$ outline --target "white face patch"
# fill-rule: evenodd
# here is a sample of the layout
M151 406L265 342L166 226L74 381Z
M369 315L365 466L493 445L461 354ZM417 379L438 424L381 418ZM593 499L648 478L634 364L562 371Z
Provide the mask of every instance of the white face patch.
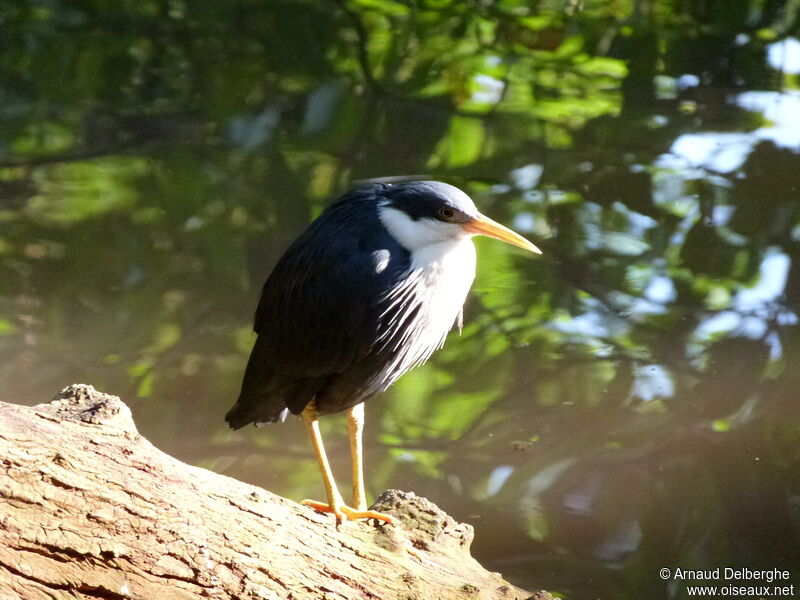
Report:
M404 211L385 205L378 206L379 218L390 234L412 253L427 246L448 241L455 241L470 237L469 233L465 231L461 225L453 223L448 223L429 218L413 219Z

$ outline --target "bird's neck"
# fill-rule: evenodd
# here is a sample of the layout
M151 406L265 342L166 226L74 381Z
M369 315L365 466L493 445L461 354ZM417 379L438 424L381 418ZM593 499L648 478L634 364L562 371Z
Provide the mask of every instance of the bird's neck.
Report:
M453 240L423 247L411 253L411 277L419 279L417 296L421 307L421 317L426 323L430 335L436 340L435 347L441 346L447 333L453 326L460 314L467 295L474 279L476 258L474 245L469 237L458 240Z
M400 307L389 328L386 345L396 351L391 367L385 371L388 375L383 385L388 386L396 379L396 375L425 362L436 349L441 347L449 331L459 319L463 305L475 275L475 249L469 237L424 246L410 252L411 258L410 271L404 283L397 288L389 299L391 305Z
M457 270L469 273L470 281L474 278L475 262L475 253L474 246L470 237L466 236L460 239L448 240L423 246L410 251L412 271L419 269L440 271L449 270Z

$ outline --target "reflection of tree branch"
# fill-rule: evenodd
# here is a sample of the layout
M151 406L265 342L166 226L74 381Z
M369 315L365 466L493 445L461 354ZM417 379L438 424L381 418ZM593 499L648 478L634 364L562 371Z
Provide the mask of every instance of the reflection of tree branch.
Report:
M104 115L87 112L84 116L84 127L79 132L84 140L82 145L70 148L62 152L10 158L0 161L0 168L32 168L51 164L82 161L111 155L138 152L162 145L200 141L207 147L212 147L216 141L207 139L208 126L200 122L188 109L182 113L176 112L166 112L158 114L147 114L143 113Z
M80 148L65 152L17 159L12 159L0 162L0 168L32 168L51 164L80 161L97 158L113 154L118 154L131 149L131 145L125 144L119 144L89 148L87 147Z
M463 110L455 106L429 102L397 92L387 88L375 78L370 64L367 50L369 34L358 13L347 6L347 0L334 0L348 16L352 23L358 37L357 56L361 71L365 81L373 92L386 99L412 105L426 110L430 112L435 112L446 116L455 115L473 118L486 122L490 122L505 117L511 120L518 119L520 115L510 115L499 113L499 101L486 112ZM508 86L508 82L506 78L504 89L504 93Z
M800 0L788 0L783 7L779 14L769 26L776 32L778 37L782 37L790 32L797 24L800 19Z
M510 345L515 346L519 345L520 341L513 330L506 325L506 321L497 311L490 307L484 302L483 294L475 294L484 313L488 315L490 319L490 325L495 327L503 335ZM489 326L483 326L481 330L488 330Z
M386 93L382 86L374 77L369 61L367 49L369 35L365 27L358 14L347 6L347 0L336 0L344 12L348 16L352 23L358 37L357 51L359 63L364 77L369 86L375 91L383 94Z

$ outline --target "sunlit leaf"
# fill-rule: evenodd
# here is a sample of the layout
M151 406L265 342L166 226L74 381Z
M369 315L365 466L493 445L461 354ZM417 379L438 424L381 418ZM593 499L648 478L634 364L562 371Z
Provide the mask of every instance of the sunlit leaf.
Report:
M450 121L450 126L447 134L439 144L435 155L437 159L443 159L446 164L451 167L465 166L476 161L482 152L485 139L485 133L482 121L476 118L453 116Z
M728 420L724 419L718 419L712 422L712 429L716 432L727 432L731 429L731 424Z
M10 320L6 319L0 318L0 336L7 336L11 335L15 333L17 328Z
M175 323L162 323L156 330L152 344L143 350L148 354L159 354L174 346L182 338L182 331L180 326Z
M140 381L137 387L136 391L136 395L141 398L148 398L152 396L155 377L155 374L152 372L148 372Z
M111 212L130 209L137 201L136 181L147 172L147 161L141 158L112 157L88 162L68 163L37 171L35 177L38 192L28 200L26 211L32 219L66 225Z

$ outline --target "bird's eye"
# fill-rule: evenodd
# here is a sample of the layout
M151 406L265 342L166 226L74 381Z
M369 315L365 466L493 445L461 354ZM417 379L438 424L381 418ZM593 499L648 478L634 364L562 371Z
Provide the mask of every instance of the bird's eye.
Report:
M452 219L455 215L455 211L451 207L444 206L439 209L438 214L439 218L443 220L448 220Z

